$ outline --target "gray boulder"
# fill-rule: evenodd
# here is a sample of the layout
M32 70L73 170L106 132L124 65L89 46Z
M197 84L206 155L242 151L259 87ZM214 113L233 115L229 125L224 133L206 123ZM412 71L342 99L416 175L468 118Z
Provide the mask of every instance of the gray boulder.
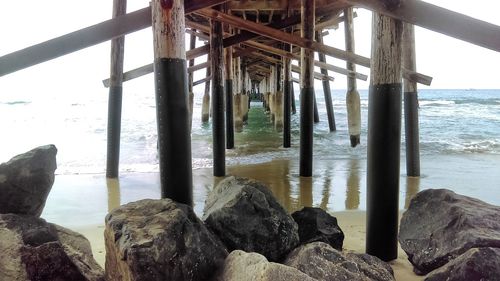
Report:
M146 199L127 204L117 208L107 215L105 221L105 232L106 260L105 268L107 280L134 280L138 281L161 280L195 280L199 281L208 280L223 263L227 253L224 246L203 224L196 216L191 207L173 201L169 199L155 200Z
M426 281L460 281L464 280L471 281L496 281L500 280L500 248L473 248L448 263L444 266L431 272L425 280Z
M298 225L298 231L301 245L319 241L329 244L334 248L341 251L343 246L344 234L340 227L338 226L337 219L320 208L304 207L304 208L293 213L292 216L295 221Z
M277 263L269 262L264 256L257 253L249 253L239 250L235 250L229 254L225 261L222 269L217 276L216 281L315 281L315 280L297 269Z
M10 213L31 215L39 217L43 210L48 195L54 182L54 172L57 168L56 161L57 148L53 145L46 145L34 149L28 152L16 156L9 161L5 163L0 164L0 214L5 214Z
M87 281L103 281L104 273L102 269L93 258L90 243L82 235L57 225L48 223L43 219L30 216L11 214L0 214L0 280L18 281L37 280L50 280L61 281L66 280Z
M399 241L402 248L407 254L410 262L414 265L414 271L418 274L425 274L443 265L472 248L483 247L500 247L500 207L491 205L479 200L465 196L459 195L449 190L443 189L429 189L419 193L411 200L408 210L402 215L399 234Z
M261 254L271 261L278 261L299 244L298 227L293 219L276 200L266 186L256 181L244 178L234 177L229 177L219 183L209 195L206 201L203 218L208 227L218 236L230 251L238 249L248 252L256 252Z
M348 253L344 253L335 249L328 244L321 242L314 242L299 247L290 253L284 263L285 265L293 267L305 273L309 276L318 280L331 281L348 281L352 280L363 281L369 281L374 280L378 281L395 280L393 270L388 264L377 258L366 254Z

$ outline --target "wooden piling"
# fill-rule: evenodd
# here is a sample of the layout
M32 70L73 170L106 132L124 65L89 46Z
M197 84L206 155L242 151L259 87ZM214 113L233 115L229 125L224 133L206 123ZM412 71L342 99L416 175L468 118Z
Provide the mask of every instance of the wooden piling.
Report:
M277 91L275 97L275 120L274 124L276 132L282 132L283 130L283 92L281 91Z
M290 88L292 104L292 114L296 115L296 103L294 90L293 83L293 79L290 83Z
M322 82L323 89L326 109L327 111L327 116L329 127L330 132L336 131L336 126L333 106L331 94L330 81L326 80L328 79L323 79ZM322 32L317 30L316 35L317 41L322 44L323 44L323 39ZM326 56L322 53L318 53L319 58L319 62L326 63ZM324 68L321 68L321 73L328 76L328 70Z
M313 132L314 110L314 79L313 75L314 71L314 53L311 49L301 48L301 92L300 99L301 103L300 114L300 170L299 174L303 177L311 177L313 172ZM302 8L301 12L302 16L301 29L302 37L308 40L314 41L315 7L315 1L301 0Z
M407 176L414 177L420 177L420 164L419 141L419 124L417 83L404 78L404 109L406 156L406 166ZM415 39L414 28L412 24L405 23L403 33L403 67L409 70L416 71Z
M223 66L224 68L223 55L223 47L222 42L223 36L222 23L211 19L210 45L211 53L212 91L212 121L213 143L213 168L214 176L220 177L225 175L225 124L224 103Z
M247 77L247 71L246 62L245 60L241 60L241 87L242 85L241 94L242 94L241 99L241 104L243 116L243 123L246 123L248 119L248 105L249 99L247 93L247 83L246 85Z
M234 95L233 103L234 115L233 113L234 123L234 128L236 132L242 132L243 128L243 123L241 106L241 95L242 94L238 93Z
M167 2L160 0L153 0L152 5L152 19L155 59L154 63L158 133L160 178L161 192L162 198L170 198L180 203L192 205L192 178L191 141L189 125L188 90L188 81L185 48L185 17L183 0L175 0Z
M289 58L283 57L283 65L284 75L283 84L284 88L283 117L283 147L287 148L291 147L291 87L293 87L291 79L291 61ZM291 50L291 44L285 44L284 47L285 51L290 52Z
M226 81L225 79L226 101L226 148L230 149L234 148L234 131L233 110L233 82L232 78L233 74L232 67L233 69L232 63L233 59L232 58L232 47L229 47L224 50L225 52L225 73Z
M402 22L380 14L373 13L371 79L369 94L369 112L367 168L367 219L366 252L387 261L397 258L397 239L398 227L400 160L401 116L402 67L401 62L402 48L401 44L403 27Z
M202 101L202 114L201 118L203 123L207 123L209 121L210 113L210 88L211 84L209 80L205 82L205 86L204 93ZM211 68L207 66L206 71L206 77L210 77L211 75ZM207 55L207 62L210 63L210 55Z
M122 36L111 40L111 55L110 78L110 82L108 104L108 115L107 138L107 151L106 174L106 178L117 178L119 174L120 139L121 127L122 99L123 68L124 52L124 36ZM114 0L112 16L114 18L125 14L127 1L125 0Z
M192 129L193 106L194 101L193 84L193 72L188 72L188 80L189 104L190 119L189 117L190 123L190 129ZM190 36L190 50L192 50L196 48L196 38L195 33L191 33ZM195 59L193 58L189 60L189 67L193 67L194 65ZM195 28L191 31L196 32Z
M319 117L319 113L317 103L316 97L314 92L314 119L313 117L314 123L319 123L320 121Z
M361 112L360 97L357 88L357 82L355 77L349 74L347 78L348 86L346 96L347 115L348 123L348 131L349 131L351 147L355 147L360 144L361 126ZM346 8L344 11L345 41L346 51L354 53L355 51L354 31L353 14L353 8ZM355 63L347 62L346 67L348 71L356 71Z

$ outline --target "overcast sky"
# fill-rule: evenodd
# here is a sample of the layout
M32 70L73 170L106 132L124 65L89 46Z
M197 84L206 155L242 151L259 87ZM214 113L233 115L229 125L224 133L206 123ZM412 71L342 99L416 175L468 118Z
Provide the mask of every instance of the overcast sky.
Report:
M33 0L16 1L12 0L0 2L0 56L17 50L79 29L109 19L111 15L112 0L97 0L78 1L70 0L49 0L45 1ZM500 53L492 51L424 29L416 28L417 66L418 72L435 77L431 88L493 88L500 89ZM83 93L96 90L106 92L100 81L109 75L109 43L104 43L0 78L0 94L11 94L15 92L52 91L69 91ZM498 0L429 0L428 2L496 24L500 26L500 4ZM129 70L152 62L153 54L151 28L126 36L125 70ZM361 9L357 9L358 16L355 20L356 53L370 57L371 25L371 12ZM331 30L325 42L339 48L344 48L343 28L342 23L337 31ZM125 84L124 88L152 89L152 74ZM142 0L129 0L128 12L148 6L149 1ZM340 75L333 75L337 78L333 85L334 89L346 89L346 79ZM345 62L329 58L329 62L345 68ZM359 82L359 88L364 89L368 87L368 82ZM369 74L369 69L358 67L359 72ZM198 71L196 75L199 79L205 75L204 71ZM205 58L199 58L196 63L203 62ZM203 91L199 85L195 91Z

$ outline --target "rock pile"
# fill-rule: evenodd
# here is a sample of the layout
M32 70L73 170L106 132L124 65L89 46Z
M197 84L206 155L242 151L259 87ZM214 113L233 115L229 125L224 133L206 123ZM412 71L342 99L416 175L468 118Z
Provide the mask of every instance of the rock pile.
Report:
M52 145L40 147L13 158L8 162L0 165L0 280L18 281L33 280L58 280L99 281L104 280L104 273L102 269L93 258L89 241L81 235L68 229L47 222L39 217L42 212L48 195L54 181L54 172L56 168L56 147Z
M472 272L481 272L487 276L500 276L500 267L488 267L487 264L500 264L500 257L498 250L500 246L500 207L491 205L479 200L470 197L459 195L449 190L443 189L429 189L418 193L411 201L408 209L403 215L400 228L399 239L402 248L408 255L410 262L414 265L414 269L417 274L426 274L446 264L445 268L434 271L428 276L426 280L499 280L495 278L489 279L473 278L468 275ZM445 279L450 276L456 276L451 279ZM460 277L456 277L457 274L464 274Z
M377 258L361 254L342 253L326 243L310 241L326 240L341 248L343 238L343 234L337 224L332 223L334 219L325 212L314 209L306 209L297 214L308 213L306 222L298 219L299 224L280 206L267 187L260 183L249 179L234 177L228 177L217 185L207 199L202 222L195 216L191 207L177 203L169 199L155 200L143 200L122 206L112 211L106 218L105 238L106 242L106 276L108 280L204 280L217 281L256 280L291 281L336 280L394 280L392 269L388 265ZM315 224L311 236L303 240L305 244L298 248L300 227L309 224ZM345 273L348 279L335 279ZM332 236L342 234L342 238Z

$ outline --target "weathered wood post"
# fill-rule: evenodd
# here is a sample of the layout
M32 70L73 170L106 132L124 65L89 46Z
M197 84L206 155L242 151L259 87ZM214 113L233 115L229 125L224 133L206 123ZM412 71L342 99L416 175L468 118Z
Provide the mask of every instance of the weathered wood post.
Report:
M290 65L291 61L288 57L283 57L283 61L284 79L283 84L284 88L283 117L283 147L287 148L291 147L291 87L293 87L291 79L291 67ZM291 44L284 44L284 50L290 52L291 50Z
M108 104L108 115L107 138L107 152L106 175L107 178L117 178L119 173L120 140L121 126L122 100L123 65L124 55L124 36L121 36L111 41L111 55L110 78L110 82ZM112 17L114 18L126 14L126 8L127 0L113 0L113 8Z
M211 86L210 80L209 80L205 82L205 84L204 95L202 101L202 114L201 118L203 123L207 123L209 121L210 113L210 84ZM211 68L207 66L206 71L206 77L210 77L211 75ZM207 62L210 63L210 55L207 55Z
M275 107L276 105L275 118L275 127L276 131L281 132L282 132L283 128L283 92L281 87L282 79L282 68L280 64L276 64L276 90L275 94L276 96L275 100L276 102Z
M213 168L214 176L220 177L225 175L225 126L224 103L224 91L223 70L224 66L223 55L223 36L222 23L211 19L210 45L211 53L212 90L212 121L213 143Z
M242 132L243 128L243 122L241 108L241 95L240 93L236 93L233 98L233 102L234 112L233 116L234 118L234 128L236 132Z
M243 118L243 122L246 123L248 119L248 103L249 101L247 93L247 82L246 84L247 78L247 65L246 67L247 62L243 59L241 61L241 83L242 87L241 94L242 94L241 99L241 103Z
M185 48L185 25L184 0L178 0L168 1L152 0L152 20L155 58L154 62L156 97L159 151L159 158L161 193L162 198L170 198L180 203L192 205L192 173L191 150L191 140L189 124L188 91L188 83Z
M313 147L314 91L314 79L313 75L314 71L314 52L309 49L301 48L301 92L300 99L301 103L300 118L300 172L300 176L305 177L311 177L313 170ZM312 41L314 40L315 10L315 1L301 0L302 7L301 11L302 15L301 29L302 37Z
M293 82L292 80L290 83L290 88L292 104L292 114L296 115L296 104L294 91Z
M351 147L356 147L360 143L361 127L361 112L360 97L357 88L357 83L356 78L352 75L347 76L348 86L346 97L348 128L350 139ZM354 31L353 14L353 8L346 8L344 11L345 41L346 51L354 53L355 51ZM356 68L355 63L347 62L345 67L349 70L355 72Z
M229 47L224 50L225 52L225 74L226 81L225 79L226 101L226 148L230 149L234 148L234 131L233 110L233 82L232 78L233 74L232 67L233 69L232 62L233 58L232 57L232 47Z
M406 155L406 166L407 176L416 177L420 177L420 164L419 141L419 125L418 102L417 83L404 78L404 109L405 131ZM403 67L409 70L416 71L415 39L414 26L411 24L404 23L403 40Z
M336 126L333 106L331 94L330 81L327 79L323 79L322 82L325 101L325 104L327 112L327 116L329 127L330 132L336 131ZM316 34L317 41L322 44L323 42L323 38L322 33L321 31L317 31ZM320 63L321 62L326 63L326 57L322 52L318 53ZM321 68L321 73L325 75L328 75L328 70L323 68Z
M188 81L189 79L188 86L189 98L190 124L190 129L192 129L193 106L194 101L193 84L193 72L188 72ZM192 29L193 33L190 34L190 50L192 50L196 48L196 36L195 34L196 30ZM195 60L194 58L189 60L189 67L195 66L194 65Z
M403 27L402 22L380 14L373 13L371 65L371 78L369 94L369 112L367 168L367 219L366 252L387 261L397 258L398 211L400 159L401 115L402 67L401 63L402 45L402 35Z

